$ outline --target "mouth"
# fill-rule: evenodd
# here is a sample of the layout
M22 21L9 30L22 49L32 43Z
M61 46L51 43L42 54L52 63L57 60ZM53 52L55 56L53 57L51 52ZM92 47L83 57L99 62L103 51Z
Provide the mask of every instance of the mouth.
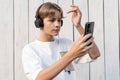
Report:
M52 31L57 32L61 31L59 30L61 29L55 29Z

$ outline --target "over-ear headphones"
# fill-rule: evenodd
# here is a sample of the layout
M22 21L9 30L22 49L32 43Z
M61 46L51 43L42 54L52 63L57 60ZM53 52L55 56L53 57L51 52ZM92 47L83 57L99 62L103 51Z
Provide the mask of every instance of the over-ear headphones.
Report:
M44 24L43 21L44 20L40 17L39 12L41 8L44 4L41 4L43 5L39 5L41 6L37 9L35 17L35 23L34 21L36 28L43 28ZM61 20L61 27L63 24L63 20Z

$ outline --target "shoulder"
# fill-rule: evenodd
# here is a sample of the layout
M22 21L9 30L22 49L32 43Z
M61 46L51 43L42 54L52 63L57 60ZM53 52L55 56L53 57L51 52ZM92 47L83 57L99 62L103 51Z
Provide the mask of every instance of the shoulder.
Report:
M23 50L30 50L33 45L34 47L35 43L36 42L32 42L27 44L23 47Z
M36 54L34 48L36 48L37 44L35 40L34 42L31 42L27 44L23 47L22 52L23 54L21 55L35 55Z
M41 57L40 59L41 55L40 56L37 48L36 49L36 44L32 42L32 43L27 44L23 47L22 51L22 55L21 55L23 63L26 63L27 61L27 63L31 61L33 61L34 62L39 60L40 62Z

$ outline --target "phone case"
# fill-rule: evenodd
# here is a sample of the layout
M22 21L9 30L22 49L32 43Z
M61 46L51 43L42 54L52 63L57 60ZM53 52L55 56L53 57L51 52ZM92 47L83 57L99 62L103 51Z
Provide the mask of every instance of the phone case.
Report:
M93 36L94 22L87 22L85 25L85 31L84 35L89 34L87 33L92 33ZM86 40L86 41L90 39L92 36L90 37ZM87 46L91 45L91 43L87 45Z
M95 22L87 22L85 25L85 35L89 33L92 33L93 35L94 23Z

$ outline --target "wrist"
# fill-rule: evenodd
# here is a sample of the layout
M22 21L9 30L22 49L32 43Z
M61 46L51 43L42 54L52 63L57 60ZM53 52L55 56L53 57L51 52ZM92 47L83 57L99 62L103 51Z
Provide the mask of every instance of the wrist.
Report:
M73 61L75 58L73 54L74 53L68 52L65 54L65 57L69 59L71 61Z
M76 28L82 27L82 25L80 24L75 25Z
M77 30L81 35L84 34L84 30L81 24L79 24L75 26Z

